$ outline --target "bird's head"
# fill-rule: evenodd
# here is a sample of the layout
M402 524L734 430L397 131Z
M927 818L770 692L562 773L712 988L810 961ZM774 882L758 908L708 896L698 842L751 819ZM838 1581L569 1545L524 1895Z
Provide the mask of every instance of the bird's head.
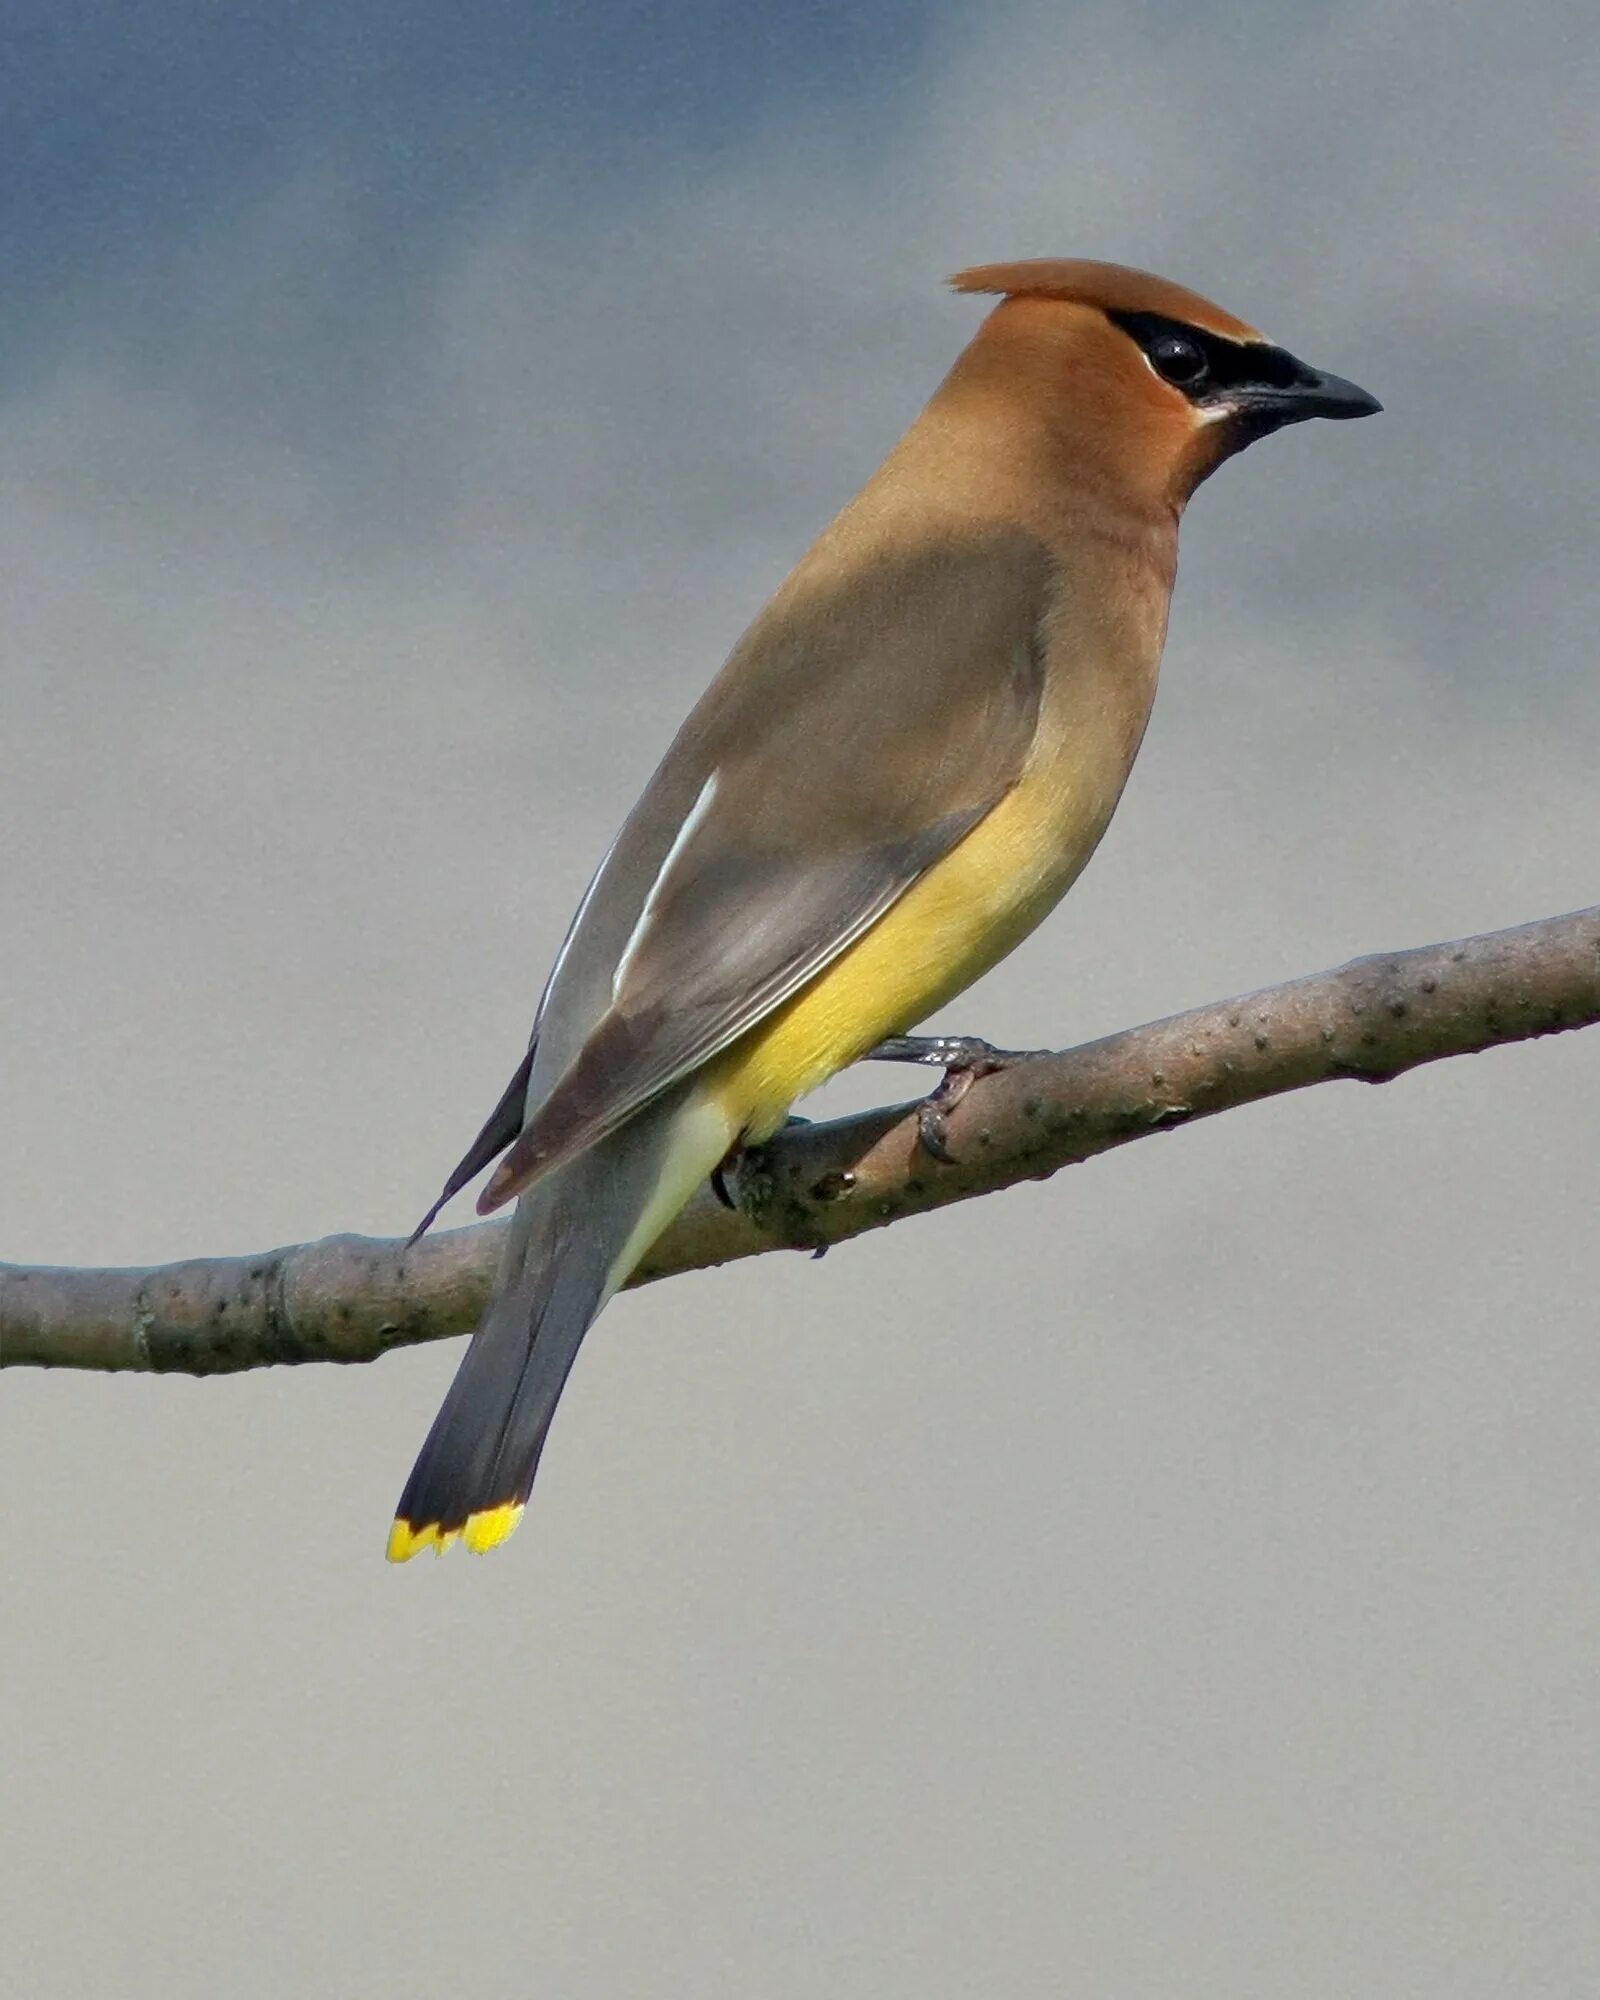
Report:
M1226 458L1276 429L1314 417L1353 418L1380 411L1379 401L1355 384L1306 364L1252 327L1191 291L1142 271L1097 261L1041 259L971 268L950 281L961 292L998 294L1002 301L969 351L979 376L993 386L1006 379L1078 461L1113 469L1136 488L1180 507L1195 487Z

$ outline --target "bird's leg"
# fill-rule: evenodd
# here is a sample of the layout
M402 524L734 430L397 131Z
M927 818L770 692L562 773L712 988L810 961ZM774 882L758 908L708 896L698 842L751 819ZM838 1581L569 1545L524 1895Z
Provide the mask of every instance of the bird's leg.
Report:
M979 1078L999 1071L1038 1052L1000 1049L975 1036L892 1036L868 1050L863 1060L899 1061L941 1066L945 1072L943 1079L918 1107L918 1128L921 1145L933 1158L945 1164L957 1163L947 1143L947 1117Z
M991 1073L1040 1052L999 1049L979 1037L952 1035L920 1036L905 1035L887 1038L866 1051L861 1059L917 1063L953 1070L971 1069L975 1075Z

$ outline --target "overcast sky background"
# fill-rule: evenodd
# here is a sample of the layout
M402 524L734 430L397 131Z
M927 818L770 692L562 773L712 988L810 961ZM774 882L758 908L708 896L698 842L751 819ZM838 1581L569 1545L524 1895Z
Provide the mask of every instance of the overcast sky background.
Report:
M1055 920L948 1018L1001 1041L1064 1043L1346 958L1548 915L1597 897L1600 25L1590 4L1235 4L590 8L325 0L315 9L13 0L0 27L0 567L0 927L0 1248L14 1261L143 1262L409 1226L510 1072L574 900L683 711L806 541L871 470L977 321L939 282L963 263L1031 254L1112 256L1186 280L1386 401L1373 424L1301 427L1226 468L1192 508L1162 693L1145 751L1103 852ZM455 1348L221 1382L0 1376L0 1992L57 1996L815 1996L1592 1996L1600 1951L1599 1037L1567 1036L1366 1089L1320 1088L808 1262L773 1258L619 1300L584 1350L522 1532L493 1560L383 1566L391 1504L456 1361Z

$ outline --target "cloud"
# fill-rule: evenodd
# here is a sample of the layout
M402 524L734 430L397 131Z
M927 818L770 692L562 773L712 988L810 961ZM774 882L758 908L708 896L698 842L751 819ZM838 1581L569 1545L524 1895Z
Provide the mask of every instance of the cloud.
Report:
M406 214L361 144L311 130L288 164L75 274L73 315L25 322L0 419L0 562L9 581L0 699L6 1254L21 1260L143 1260L410 1223L509 1072L575 895L677 719L774 581L907 421L975 319L937 280L964 261L1046 251L1117 255L1183 276L1384 397L1379 423L1273 440L1196 499L1157 720L1106 848L1058 917L950 1017L1004 1040L1072 1039L1369 950L1516 921L1592 899L1597 751L1589 410L1595 28L1581 9L1427 5L1009 8L945 17L884 88L778 100L721 148L657 132L644 173L588 171L567 130L496 153L477 199ZM617 1303L580 1363L531 1518L506 1557L396 1582L375 1563L386 1512L454 1357L219 1385L4 1378L8 1601L29 1607L8 1728L18 1804L0 1849L44 1995L147 1984L181 1939L195 1989L380 1991L531 1976L560 1991L958 1992L989 1984L1212 1993L1527 1990L1593 1960L1581 1764L1593 1739L1591 1049L1576 1036L1369 1090L1311 1092L839 1253L673 1284ZM263 1899L282 1912L280 1952L257 1951ZM69 1918L63 1884L89 1877L97 1908Z

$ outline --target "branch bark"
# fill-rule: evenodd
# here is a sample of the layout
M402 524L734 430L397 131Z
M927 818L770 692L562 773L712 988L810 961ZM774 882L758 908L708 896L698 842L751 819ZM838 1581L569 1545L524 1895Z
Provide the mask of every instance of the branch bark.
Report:
M1053 1173L1133 1140L1270 1096L1337 1079L1383 1082L1425 1063L1600 1021L1600 906L1485 936L1380 956L1149 1024L1061 1053L1041 1052L978 1081L948 1117L954 1165L936 1164L918 1145L914 1105L900 1104L833 1122L791 1128L747 1159L737 1178L739 1209L731 1213L702 1189L634 1275L636 1284L784 1247L817 1251L893 1221ZM482 1312L505 1224L492 1223L432 1236L408 1252L401 1242L343 1235L241 1258L200 1259L154 1268L91 1270L0 1265L0 1365L217 1374L277 1363L369 1361L393 1348L468 1331Z

